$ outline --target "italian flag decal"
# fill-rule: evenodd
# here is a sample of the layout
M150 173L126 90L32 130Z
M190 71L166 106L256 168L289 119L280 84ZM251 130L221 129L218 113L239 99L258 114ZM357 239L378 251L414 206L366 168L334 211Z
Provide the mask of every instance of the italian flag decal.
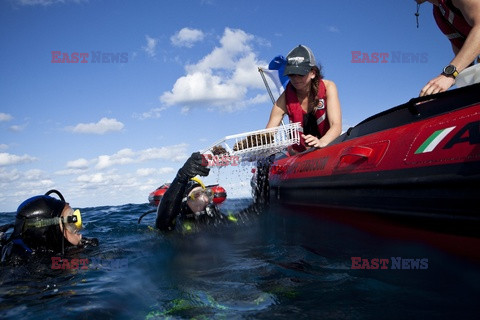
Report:
M429 136L415 152L415 154L425 153L433 151L438 144L456 127L454 126L452 127L451 127L435 131L433 134Z

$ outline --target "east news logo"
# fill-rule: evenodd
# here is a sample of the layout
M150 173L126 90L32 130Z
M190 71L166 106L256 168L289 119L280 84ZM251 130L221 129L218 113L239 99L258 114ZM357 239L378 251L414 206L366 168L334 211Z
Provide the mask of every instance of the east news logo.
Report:
M367 270L376 269L415 270L424 270L428 269L428 258L414 258L391 257L390 259L386 258L372 258L372 259L357 257L351 257L352 264L350 269L369 269Z
M86 52L75 52L71 53L58 51L52 51L51 54L52 58L51 63L74 63L72 64L80 63L128 63L128 53L126 52L114 53L110 52L92 51L90 53Z

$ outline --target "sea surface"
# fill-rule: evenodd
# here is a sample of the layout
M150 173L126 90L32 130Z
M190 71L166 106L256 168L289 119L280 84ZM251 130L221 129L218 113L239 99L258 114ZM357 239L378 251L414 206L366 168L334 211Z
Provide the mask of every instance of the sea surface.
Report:
M315 214L324 209L311 209L276 207L239 219L231 224L194 229L189 232L175 232L164 234L153 229L155 214L149 214L137 225L138 216L153 208L147 204L128 204L117 206L83 208L84 236L99 238L100 246L66 254L66 259L88 259L88 263L67 266L63 269L52 269L51 258L42 258L26 266L0 266L0 319L281 319L480 319L480 263L474 254L480 250L477 239L392 228L390 225L353 223ZM233 214L249 205L251 199L227 199L221 210ZM14 221L14 213L0 213L0 225ZM389 259L385 269L373 268L381 259Z

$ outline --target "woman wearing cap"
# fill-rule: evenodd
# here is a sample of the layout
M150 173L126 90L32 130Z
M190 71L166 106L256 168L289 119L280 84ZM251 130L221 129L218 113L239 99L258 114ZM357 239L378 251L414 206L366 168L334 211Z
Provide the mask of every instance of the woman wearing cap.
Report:
M80 210L73 210L70 206L64 199L62 194L55 190L50 190L44 195L34 196L21 203L17 210L15 223L10 225L2 226L2 232L4 233L13 226L14 230L9 239L2 239L1 258L2 262L15 258L27 258L34 253L38 255L42 253L65 253L67 248L83 246L90 244L95 246L98 245L98 239L88 239L84 237L78 232L83 228ZM59 200L49 195L55 192L60 198Z
M336 84L332 81L323 79L320 67L316 65L315 58L310 48L300 45L295 48L287 55L284 75L288 76L290 80L285 90L276 101L272 109L268 123L267 128L279 126L285 114L287 114L291 122L301 122L302 128L302 132L300 144L292 146L294 152L301 152L311 147L322 148L326 146L341 134L342 127L341 110Z

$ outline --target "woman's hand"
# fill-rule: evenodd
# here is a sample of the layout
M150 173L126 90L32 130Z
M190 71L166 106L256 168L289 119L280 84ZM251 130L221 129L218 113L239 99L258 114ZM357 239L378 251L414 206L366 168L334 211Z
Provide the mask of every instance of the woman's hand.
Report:
M434 94L441 92L447 91L451 86L455 84L455 79L451 77L448 77L444 75L439 75L433 79L428 82L422 89L420 93L420 96L424 96Z
M303 135L302 133L302 137L305 141L305 144L309 147L322 148L326 146L327 144L320 139L314 136L310 135Z

